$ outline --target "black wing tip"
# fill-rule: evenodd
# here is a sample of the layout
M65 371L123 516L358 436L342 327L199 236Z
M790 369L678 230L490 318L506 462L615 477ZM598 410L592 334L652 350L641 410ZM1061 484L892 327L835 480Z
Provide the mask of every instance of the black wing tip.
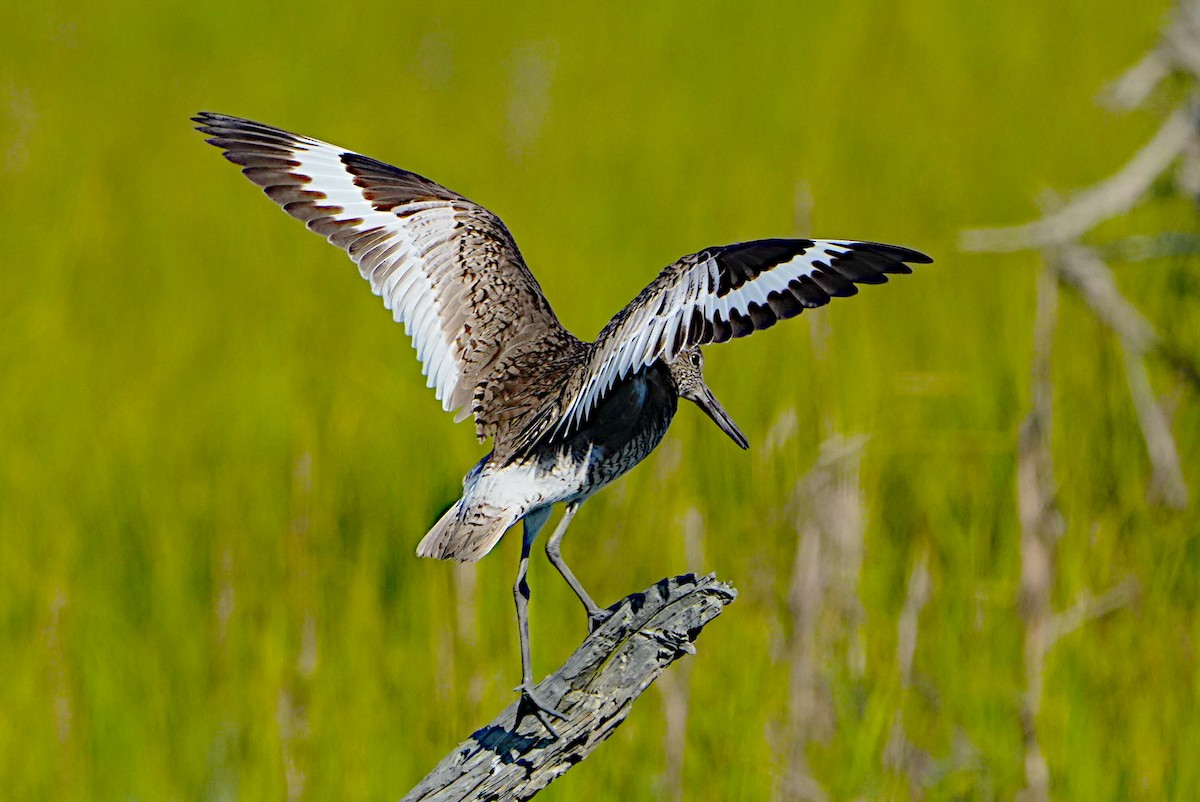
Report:
M822 242L829 242L850 246L852 250L866 250L903 262L918 264L928 264L934 262L933 258L922 252L903 246L867 240L825 240L810 238L766 238L735 243L710 250L733 250L756 246L769 246L794 249L798 252L802 252Z
M196 130L211 137L234 139L241 137L265 138L278 141L295 142L301 141L299 136L283 129L246 118L205 111L201 111L190 118ZM209 139L210 144L219 144Z
M260 127L272 127L248 118L203 110L202 110L190 117L190 121L201 124L244 125Z
M929 264L934 261L932 257L920 251L902 246L873 241L855 240L826 240L807 238L766 238L747 241L706 249L705 254L714 255L765 247L779 249L781 258L789 251L792 256L799 255L820 244L835 244L840 247L849 247L851 251L865 251L897 263L896 268L885 272L911 273L904 263L919 264Z
M922 252L902 246L876 242L859 241L852 244L852 250L865 250L894 260L900 263L897 267L908 268L904 263L919 264L933 264L933 258ZM912 268L894 271L909 273Z
M196 130L210 134L215 133L214 129L225 129L236 128L248 125L260 125L248 119L206 111L201 111L190 117L190 121L195 124Z

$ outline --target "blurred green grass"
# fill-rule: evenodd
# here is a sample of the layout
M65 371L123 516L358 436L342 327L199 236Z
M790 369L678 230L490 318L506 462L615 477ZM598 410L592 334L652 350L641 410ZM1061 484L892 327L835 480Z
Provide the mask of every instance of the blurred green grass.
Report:
M309 1L236 6L60 3L24 10L25 21L0 33L0 224L6 264L0 275L0 710L0 796L15 799L277 798L302 774L309 798L394 799L510 697L518 666L510 600L516 537L470 573L413 557L413 548L483 450L437 408L403 335L341 255L277 211L191 130L186 119L200 108L245 115L323 138L425 174L487 205L505 219L562 319L590 337L667 262L710 244L789 234L868 238L920 247L938 260L911 277L709 354L709 381L756 448L740 454L695 410L683 409L660 453L583 508L565 548L596 599L610 601L682 570L715 570L741 588L739 602L704 634L693 674L684 789L687 799L765 799L777 789L789 669L780 645L797 530L787 504L828 434L865 434L866 556L859 585L865 665L825 665L838 713L833 736L809 749L811 772L837 798L908 798L910 787L881 760L892 716L942 765L929 798L1010 798L1024 783L1018 709L1023 686L1014 477L1016 428L1027 407L1035 258L964 256L954 249L960 228L1030 219L1040 190L1077 188L1111 172L1155 127L1151 114L1114 115L1092 104L1099 90L1154 42L1166 5L855 1L823 5L664 3L624 11L553 4L370 4L353 8ZM1066 295L1056 348L1056 462L1067 519L1055 596L1060 606L1134 575L1143 587L1137 603L1064 638L1050 655L1039 732L1059 799L1188 799L1200 785L1197 656L1200 560L1195 511L1164 513L1144 500L1149 475L1116 344ZM664 766L660 697L651 693L598 755L546 792L546 799L660 799ZM1200 348L1196 264L1177 260L1121 266L1121 287L1179 343ZM584 620L568 590L539 559L532 567L534 658L539 675L557 665L581 638ZM895 661L896 622L915 555L929 552L932 595L920 618L915 691L900 688ZM1200 402L1159 371L1155 386L1175 399L1174 428L1193 493L1200 487ZM1194 209L1162 204L1138 213L1136 231L1195 228ZM703 565L687 564L680 521L693 508L704 517ZM768 430L787 413L800 423L783 446L764 450ZM797 212L797 192L812 196L811 215ZM953 762L962 742L975 757Z

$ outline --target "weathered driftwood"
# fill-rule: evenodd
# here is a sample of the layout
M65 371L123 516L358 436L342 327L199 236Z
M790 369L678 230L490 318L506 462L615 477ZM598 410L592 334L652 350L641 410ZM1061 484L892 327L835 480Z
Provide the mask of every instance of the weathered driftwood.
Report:
M737 596L735 589L710 575L701 577L690 574L660 581L646 591L631 595L609 608L615 614L593 632L559 670L542 681L537 688L540 697L567 717L554 725L560 737L554 740L534 716L528 716L513 730L518 705L515 701L443 759L405 798L402 802L456 802L530 798L585 757L614 732L627 715L634 700L672 663L683 655L695 653L693 642L703 627Z

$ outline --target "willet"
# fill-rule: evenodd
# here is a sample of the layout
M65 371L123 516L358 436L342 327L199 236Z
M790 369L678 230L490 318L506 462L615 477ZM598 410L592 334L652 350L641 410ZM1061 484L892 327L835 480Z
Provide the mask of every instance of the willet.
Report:
M858 290L856 284L885 283L888 273L910 273L907 263L930 263L925 254L898 246L846 240L768 239L707 248L670 264L588 344L562 327L502 221L487 209L423 177L351 151L253 121L205 112L192 119L202 133L283 209L345 251L411 337L429 384L446 411L458 411L457 421L474 415L477 438L493 440L493 450L465 475L463 494L417 545L418 555L472 562L487 554L511 525L525 521L520 560L514 587L522 667L517 723L531 713L554 735L547 716L563 716L537 698L532 677L527 611L530 592L525 576L531 547L556 503L566 502L565 514L546 544L546 555L582 602L593 630L606 617L563 560L560 548L566 530L582 502L645 458L661 442L681 398L694 402L743 450L749 443L704 382L700 346L741 337Z

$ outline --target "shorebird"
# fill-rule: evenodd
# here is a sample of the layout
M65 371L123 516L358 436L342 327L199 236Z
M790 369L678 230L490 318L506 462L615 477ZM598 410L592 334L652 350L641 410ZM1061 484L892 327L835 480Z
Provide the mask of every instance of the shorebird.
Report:
M446 411L458 411L457 421L473 415L477 438L493 440L493 450L465 475L462 494L418 544L419 556L466 561L482 559L514 523L525 522L515 592L522 672L517 722L531 713L557 738L548 717L564 717L538 697L532 678L527 611L530 593L526 575L531 548L557 502L567 506L546 546L547 557L583 603L591 630L607 618L561 557L562 537L583 501L643 460L661 441L682 398L696 403L741 449L749 448L747 439L704 382L701 346L745 336L857 290L856 285L886 283L888 274L911 273L908 263L930 263L927 255L899 246L852 240L767 239L707 248L671 263L588 344L562 326L502 221L489 210L422 176L333 145L250 120L205 112L192 119L202 133L283 209L344 250L411 337L428 382Z

